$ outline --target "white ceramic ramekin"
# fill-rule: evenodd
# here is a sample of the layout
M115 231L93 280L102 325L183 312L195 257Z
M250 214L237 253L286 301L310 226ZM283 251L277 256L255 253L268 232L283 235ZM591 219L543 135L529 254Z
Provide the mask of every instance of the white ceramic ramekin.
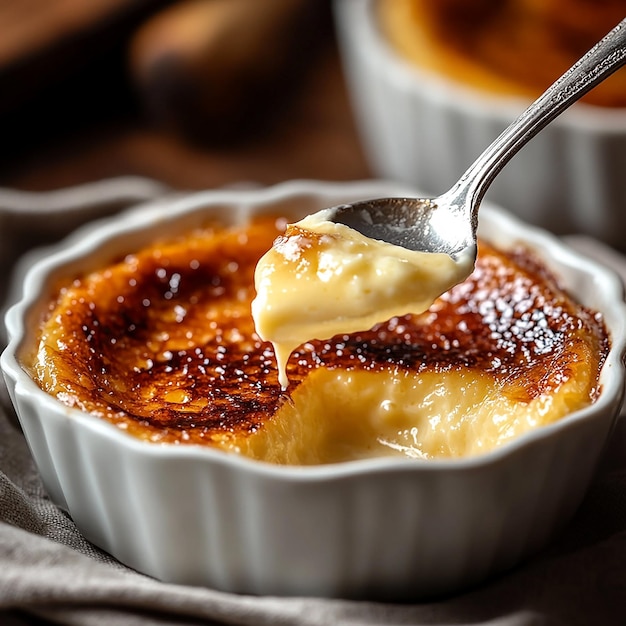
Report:
M485 93L422 70L396 53L381 32L375 10L376 0L335 0L335 14L343 64L357 123L366 155L375 175L416 185L430 195L438 195L448 190L489 143L525 109L529 101ZM626 246L626 109L610 109L577 103L545 129L520 151L499 175L488 192L487 199L507 208L529 222L561 234L583 232L622 249Z
M22 300L10 309L5 319L10 341L0 361L19 419L50 498L69 513L85 537L131 567L165 581L205 585L232 592L397 599L415 599L459 589L512 566L544 545L575 511L585 493L619 409L624 387L623 355L626 343L626 311L620 282L612 272L568 249L552 236L525 225L502 211L485 206L480 219L481 236L505 247L522 240L540 256L584 304L603 312L613 345L601 374L601 394L595 404L524 436L497 451L474 459L429 461L377 459L314 467L275 466L206 447L153 444L140 441L102 420L69 408L41 390L20 365L21 354L34 339L38 316L56 279L66 274L99 266L157 236L185 230L209 213L234 222L254 213L279 210L295 218L327 206L379 196L404 194L397 184L366 182L349 184L296 181L258 190L202 192L122 214L80 229L55 251L40 260L25 274Z

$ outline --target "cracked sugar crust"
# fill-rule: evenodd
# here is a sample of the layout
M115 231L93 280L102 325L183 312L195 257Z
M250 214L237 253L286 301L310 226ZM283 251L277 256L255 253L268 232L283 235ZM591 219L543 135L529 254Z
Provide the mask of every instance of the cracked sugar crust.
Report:
M238 227L207 226L170 241L159 241L100 270L71 278L59 285L42 320L39 344L31 357L33 375L43 389L63 402L99 416L141 438L156 442L229 444L262 429L314 369L403 373L476 371L494 378L508 397L522 403L555 390L566 381L584 371L589 380L580 402L591 403L598 392L597 377L609 347L601 316L578 305L535 258L523 247L503 254L481 241L475 270L467 280L448 291L424 314L394 318L363 332L303 344L292 355L288 363L289 389L281 391L271 344L262 342L256 335L249 308L254 294L253 277L256 262L286 226L286 219L265 216Z

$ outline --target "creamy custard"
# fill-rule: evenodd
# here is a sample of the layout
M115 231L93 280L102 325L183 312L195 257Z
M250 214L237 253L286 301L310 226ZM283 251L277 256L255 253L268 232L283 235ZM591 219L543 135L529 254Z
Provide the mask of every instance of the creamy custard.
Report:
M273 343L277 359L281 386L287 387L286 363L291 352L300 345L312 339L328 339L335 335L365 330L394 316L423 313L443 292L468 277L473 268L474 256L468 253L455 260L448 255L419 252L371 239L344 225L329 220L333 209L325 209L309 216L287 228L286 233L275 241L271 249L260 259L255 272L256 297L252 304L252 313L257 333L265 340Z
M445 292L422 314L393 317L367 330L306 342L294 349L286 365L290 386L282 391L272 344L257 336L251 314L255 265L278 236L285 236L286 219L263 217L234 228L211 224L175 238L159 241L109 263L106 267L61 279L42 314L37 340L22 359L42 388L62 402L107 421L134 436L152 443L207 445L272 463L307 465L383 456L424 459L471 456L496 448L529 430L549 424L595 401L599 391L598 376L610 344L600 315L579 305L524 247L503 253L480 241L475 270L466 280Z

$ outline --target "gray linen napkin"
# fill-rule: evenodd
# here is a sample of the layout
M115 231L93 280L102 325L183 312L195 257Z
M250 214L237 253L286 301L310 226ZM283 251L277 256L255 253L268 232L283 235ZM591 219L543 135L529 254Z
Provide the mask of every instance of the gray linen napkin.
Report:
M448 598L414 604L392 604L308 598L257 597L224 593L207 588L165 584L129 569L86 541L80 534L69 517L54 506L46 496L22 434L14 424L14 416L4 394L0 393L0 576L0 623L10 625L49 624L133 626L150 624L171 625L207 624L337 626L414 624L419 625L559 626L600 624L606 626L626 624L626 430L624 417L612 438L604 462L576 516L548 548L511 571L483 585ZM626 259L592 240L571 237L570 244L614 267L626 278Z

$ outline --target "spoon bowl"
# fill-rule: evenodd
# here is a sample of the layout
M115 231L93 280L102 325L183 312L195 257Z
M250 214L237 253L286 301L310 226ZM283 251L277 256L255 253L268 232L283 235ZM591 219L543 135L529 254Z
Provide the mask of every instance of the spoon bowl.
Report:
M377 239L412 250L434 253L445 253L455 258L463 251L475 244L476 225L472 219L467 220L464 212L444 196L436 198L382 198L363 201L334 207L331 216L332 221L346 225L373 239Z
M417 251L446 253L455 259L465 254L476 254L476 238L479 206L487 190L497 175L514 155L540 131L586 93L626 63L626 19L621 22L558 79L490 144L449 191L435 198L383 198L334 207L328 212L328 220L349 226L368 237Z

